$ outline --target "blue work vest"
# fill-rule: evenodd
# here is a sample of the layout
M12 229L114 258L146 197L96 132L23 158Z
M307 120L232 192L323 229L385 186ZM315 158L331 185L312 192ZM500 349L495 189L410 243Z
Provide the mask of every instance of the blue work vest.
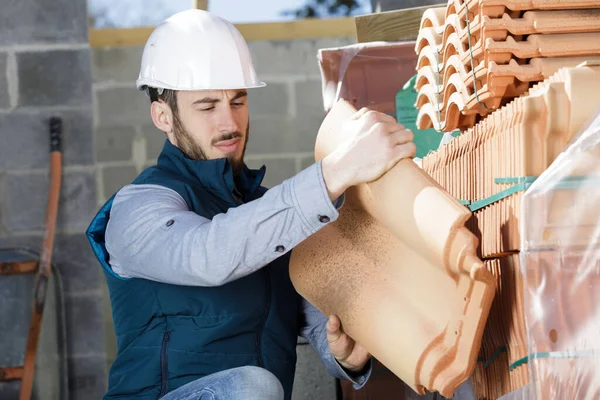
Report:
M86 232L94 252L103 267L109 290L118 349L118 354L109 372L109 389L104 399L155 399L194 380L219 371L242 366L260 366L270 371L280 380L286 394L286 398L290 398L295 370L300 299L289 278L289 253L280 257L265 267L245 277L218 287L197 287L166 284L138 278L124 279L115 274L108 263L109 257L105 247L105 234L114 194L99 211ZM267 190L260 186L265 170L244 169L235 179L227 159L201 161L191 160L167 140L156 165L145 170L134 180L133 184L154 184L170 188L182 196L191 211L209 219L241 204L261 197Z

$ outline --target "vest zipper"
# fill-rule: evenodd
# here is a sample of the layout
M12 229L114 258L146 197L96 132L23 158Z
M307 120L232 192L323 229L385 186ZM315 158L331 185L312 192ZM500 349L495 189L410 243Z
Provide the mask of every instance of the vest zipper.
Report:
M170 331L166 330L164 334L162 343L160 360L161 364L161 389L160 393L158 397L159 399L165 395L167 390L168 380L168 361L167 344L170 339Z
M262 270L265 276L266 296L266 304L261 323L260 329L257 335L257 352L259 367L264 367L264 363L262 358L261 343L262 333L266 324L267 317L269 312L271 299L271 291L270 287L271 285L269 273L265 267Z

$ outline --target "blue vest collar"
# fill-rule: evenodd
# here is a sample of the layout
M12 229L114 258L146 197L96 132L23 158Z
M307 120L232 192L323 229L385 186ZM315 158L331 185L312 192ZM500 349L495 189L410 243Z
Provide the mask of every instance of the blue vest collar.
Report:
M159 156L157 164L159 168L163 169L183 177L212 191L224 198L237 197L241 196L245 202L255 198L255 193L262 183L266 170L264 166L257 170L250 169L244 164L241 172L235 177L231 165L226 158L222 158L209 160L193 160L186 156L180 149L175 146L167 139Z

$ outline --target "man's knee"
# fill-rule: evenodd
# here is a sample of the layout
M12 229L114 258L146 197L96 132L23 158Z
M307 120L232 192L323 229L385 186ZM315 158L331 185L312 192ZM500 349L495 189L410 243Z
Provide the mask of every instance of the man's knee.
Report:
M268 370L259 367L251 366L237 368L231 377L235 386L240 389L239 398L274 400L282 400L284 397L284 390L278 378Z

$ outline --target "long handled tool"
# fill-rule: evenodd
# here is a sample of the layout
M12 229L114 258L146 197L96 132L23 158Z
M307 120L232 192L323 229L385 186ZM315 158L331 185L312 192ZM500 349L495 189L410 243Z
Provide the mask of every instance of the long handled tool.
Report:
M31 398L38 344L42 325L42 319L46 297L47 289L51 271L51 260L53 248L61 182L62 164L62 150L61 146L62 132L62 122L60 118L52 117L50 121L50 177L44 234L39 265L36 278L33 307L25 355L20 394L20 400L27 400Z

